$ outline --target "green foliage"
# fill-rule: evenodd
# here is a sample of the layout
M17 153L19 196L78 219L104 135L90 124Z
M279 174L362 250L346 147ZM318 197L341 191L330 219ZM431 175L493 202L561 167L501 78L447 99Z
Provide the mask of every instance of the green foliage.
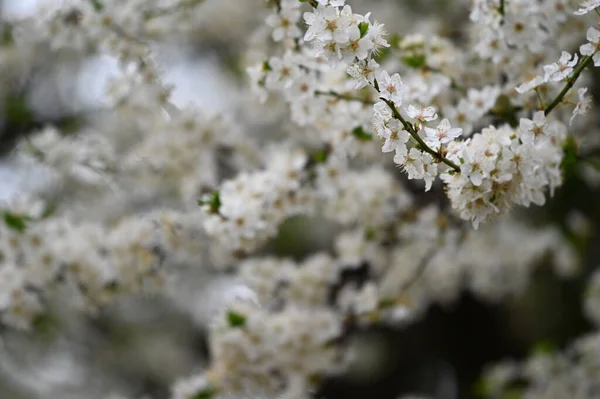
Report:
M208 387L204 389L195 394L192 398L193 399L209 399L216 395L216 390L212 387Z
M25 231L27 227L27 223L32 219L29 216L16 214L9 211L3 211L2 214L3 220L6 226L15 231L21 233Z
M365 22L361 22L358 26L360 33L360 38L362 38L367 34L369 27L369 23Z
M209 208L209 212L214 214L218 213L221 205L220 195L220 191L216 191L206 198L203 198L198 200L198 204L201 206L208 206Z
M104 9L104 5L98 0L89 0L92 5L94 8L96 12L100 12Z
M316 152L312 155L312 157L313 161L318 164L321 163L325 163L327 160L329 153L328 151L324 150Z
M358 126L352 130L352 135L361 141L370 141L373 139L373 135L370 133L365 131L362 126Z
M427 65L426 64L426 56L423 54L418 54L414 55L402 57L402 61L408 66L414 68L422 68Z
M227 314L227 318L228 322L231 327L242 327L245 325L246 321L246 317L243 315L239 313L233 311L229 311Z

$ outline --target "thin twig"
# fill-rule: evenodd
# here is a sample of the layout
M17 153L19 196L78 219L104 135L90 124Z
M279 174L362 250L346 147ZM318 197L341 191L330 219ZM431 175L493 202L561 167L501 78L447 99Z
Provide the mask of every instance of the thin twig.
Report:
M582 58L577 66L574 70L572 76L568 80L566 84L561 91L550 103L544 110L545 115L548 115L554 108L560 104L566 95L573 86L579 77L582 72L593 60L593 55L589 56L586 56Z
M411 123L407 122L402 116L397 109L394 103L390 100L383 98L379 98L386 103L391 110L393 114L394 118L400 121L411 136L416 140L419 145L423 150L431 155L436 159L444 163L450 167L456 172L460 172L460 167L453 162L434 150L428 146L418 134Z
M364 99L345 94L340 93L333 91L320 91L318 90L313 94L318 95L328 96L347 101L353 101L360 102L367 105L375 105L374 101L368 100L369 99Z

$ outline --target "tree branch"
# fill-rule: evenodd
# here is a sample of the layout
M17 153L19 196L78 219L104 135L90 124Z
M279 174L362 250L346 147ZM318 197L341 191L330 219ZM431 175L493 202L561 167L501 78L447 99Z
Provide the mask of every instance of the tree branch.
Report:
M417 133L412 124L411 124L404 119L399 112L392 101L387 99L381 98L381 100L385 102L391 110L393 114L394 118L398 119L402 123L404 127L409 133L417 142L423 150L431 155L436 159L444 163L457 172L460 172L460 167L450 160L444 157L444 156L430 148Z

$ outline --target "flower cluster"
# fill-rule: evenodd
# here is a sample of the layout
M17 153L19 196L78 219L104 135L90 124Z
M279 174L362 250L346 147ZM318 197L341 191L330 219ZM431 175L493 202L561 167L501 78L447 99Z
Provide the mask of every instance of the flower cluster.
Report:
M460 173L446 174L443 178L447 184L449 197L454 208L460 212L461 217L471 220L475 227L497 214L504 213L517 204L525 206L532 204L541 205L545 203L545 189L549 188L551 192L562 183L561 165L563 144L566 138L566 127L561 123L556 121L547 123L544 114L542 110L534 115L534 121L523 118L517 131L506 125L498 128L492 126L475 135L468 141L454 147L449 157L457 162L462 160Z
M276 234L279 226L285 219L294 215L309 212L312 204L312 193L299 191L302 181L306 178L304 169L308 157L302 152L291 152L276 155L266 170L254 173L242 173L234 179L224 182L218 192L207 195L203 201L205 210L208 214L204 224L207 233L224 246L235 251L251 251Z

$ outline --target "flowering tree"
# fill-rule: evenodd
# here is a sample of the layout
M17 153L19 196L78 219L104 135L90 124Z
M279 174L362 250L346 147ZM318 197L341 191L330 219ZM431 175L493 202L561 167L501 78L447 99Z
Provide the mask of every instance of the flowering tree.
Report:
M148 354L159 350L152 344L141 350L169 385L172 399L312 398L327 378L352 371L364 360L349 342L353 332L379 326L402 327L418 321L432 304L452 304L464 290L489 303L520 296L532 282L536 265L550 265L558 277L573 277L580 269L586 221L574 212L566 229L543 215L537 223L527 223L522 216L545 204L571 177L594 189L598 184L600 134L593 108L591 69L600 65L600 0L473 0L405 2L326 0L211 1L195 0L67 0L43 5L31 16L3 17L0 27L0 75L3 135L14 173L24 173L21 191L2 204L0 230L0 316L7 348L50 329L71 343L101 319L112 326L126 314L140 314L131 299L150 296L185 314L205 334L208 357L174 361L169 373ZM489 366L481 378L481 395L498 398L599 397L600 334L592 331L561 352L538 354L520 363L512 360ZM127 384L126 372L97 366L70 345L57 347L56 338L46 345L71 360L60 378L36 379L42 370L62 368L38 361L34 370L15 371L15 360L3 362L24 391L55 392L56 397L105 398L116 391L133 397L152 393ZM217 48L233 84L222 109L176 100L178 85L170 84L166 70L168 48L198 41ZM79 79L86 98L59 86L63 100L37 107L36 97L58 75L67 83ZM592 273L583 308L593 323L600 323L600 274ZM86 61L108 59L113 67L106 78L76 75ZM219 89L206 93L209 99L220 97ZM90 95L97 81L101 94Z

